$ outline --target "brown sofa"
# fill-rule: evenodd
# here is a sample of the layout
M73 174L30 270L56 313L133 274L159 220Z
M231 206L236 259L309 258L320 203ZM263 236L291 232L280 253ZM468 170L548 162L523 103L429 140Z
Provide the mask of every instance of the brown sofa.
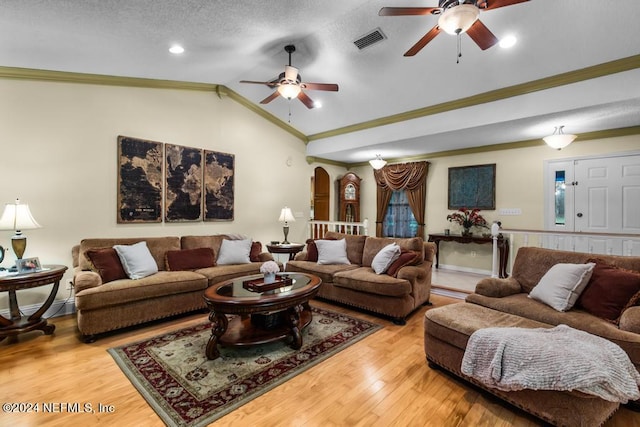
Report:
M512 276L506 279L490 278L482 279L477 285L474 293L468 296L464 302L429 310L425 315L424 345L426 356L430 366L443 368L512 404L554 425L569 426L601 425L617 410L619 404L581 393L540 390L502 391L487 386L461 373L461 364L469 338L477 329L494 327L549 328L562 324L605 338L617 344L625 351L636 368L640 368L640 306L633 306L625 310L619 320L619 324L597 317L586 310L578 303L568 311L560 312L527 296L552 266L558 263L583 264L595 258L600 262L636 272L640 271L640 257L606 256L528 247L519 249L513 268Z
M307 261L308 252L304 251L296 255L295 259L286 263L286 271L309 273L319 276L323 281L317 297L337 302L391 317L396 324L406 324L405 318L418 307L429 302L431 286L432 264L435 253L435 245L418 237L405 239L383 238L328 232L324 235L324 239L345 239L347 246L347 256L351 264L329 265L321 265L314 261ZM407 265L399 269L395 277L387 274L376 274L371 267L372 260L379 251L391 242L395 242L403 249L419 253L419 261L414 265Z
M209 247L217 257L225 235L209 236L158 237L144 238L98 238L84 239L72 249L74 272L73 282L74 286L78 328L84 341L89 342L94 340L98 334L150 321L206 308L202 292L213 283L245 275L258 273L263 262L274 259L269 253L259 253L259 262L252 262L247 264L221 265L188 271L167 271L165 264L165 256L168 251ZM158 267L158 273L137 280L123 279L103 283L100 275L92 270L93 266L85 254L88 249L108 248L117 245L129 245L145 241Z

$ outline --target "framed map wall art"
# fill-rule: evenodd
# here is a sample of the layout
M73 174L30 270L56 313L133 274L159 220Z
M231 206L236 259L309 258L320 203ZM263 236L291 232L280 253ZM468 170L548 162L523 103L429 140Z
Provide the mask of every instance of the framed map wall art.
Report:
M232 221L234 217L234 155L214 151L204 150L204 221Z
M163 143L122 136L118 136L118 181L117 204L117 223L144 223L148 222L155 223L162 221L162 181Z
M202 205L203 171L202 167L203 153L202 149L186 147L170 144L165 144L165 221L169 222L190 221L202 221Z
M448 209L454 210L465 207L471 209L475 208L491 210L495 210L495 186L496 164L486 164L484 165L457 167L450 167L448 170Z

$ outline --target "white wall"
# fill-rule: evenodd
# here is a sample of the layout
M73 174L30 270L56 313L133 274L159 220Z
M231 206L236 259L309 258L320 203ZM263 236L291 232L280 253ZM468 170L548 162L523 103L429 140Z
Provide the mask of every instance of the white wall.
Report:
M71 248L85 237L183 235L190 234L243 233L263 243L283 238L282 225L277 221L281 208L286 205L305 216L290 224L290 241L304 241L309 210L309 185L315 164L307 165L304 143L234 101L209 92L10 80L0 80L0 142L3 154L0 158L0 206L17 198L29 204L34 217L44 228L24 231L29 240L24 257L38 257L43 264L63 264L71 268ZM117 224L117 135L123 135L162 142L225 152L235 154L235 219L231 222L211 222L144 224ZM18 292L20 305L41 303L48 294L50 286ZM11 231L0 231L0 246L10 247ZM58 300L70 296L64 285L71 276L68 271L58 294ZM0 297L0 311L9 308L5 292ZM10 251L1 266L10 267L15 257ZM333 179L341 168L328 167Z

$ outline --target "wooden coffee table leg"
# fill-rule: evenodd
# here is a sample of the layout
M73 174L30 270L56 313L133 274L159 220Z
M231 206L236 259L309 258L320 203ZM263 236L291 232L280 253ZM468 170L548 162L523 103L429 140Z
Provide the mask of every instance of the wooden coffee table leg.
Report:
M220 355L217 345L220 337L224 334L228 326L228 321L227 317L223 314L212 311L209 316L209 319L212 324L211 336L207 344L206 349L206 357L210 360L217 359Z
M302 336L301 332L300 323L302 309L302 305L297 305L288 309L287 310L287 320L291 329L291 332L293 340L291 344L291 347L296 350L302 348Z

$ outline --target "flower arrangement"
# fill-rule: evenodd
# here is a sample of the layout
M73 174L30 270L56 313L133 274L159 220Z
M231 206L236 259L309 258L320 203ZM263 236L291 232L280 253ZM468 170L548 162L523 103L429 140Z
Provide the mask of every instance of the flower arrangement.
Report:
M260 272L264 274L271 273L275 274L279 272L280 270L279 266L276 262L272 261L268 261L264 263L263 263L260 268Z
M456 212L448 215L447 220L451 222L454 222L462 226L463 228L468 229L474 226L481 227L488 227L487 221L485 219L480 213L480 209L474 208L475 209L470 209L463 207Z

